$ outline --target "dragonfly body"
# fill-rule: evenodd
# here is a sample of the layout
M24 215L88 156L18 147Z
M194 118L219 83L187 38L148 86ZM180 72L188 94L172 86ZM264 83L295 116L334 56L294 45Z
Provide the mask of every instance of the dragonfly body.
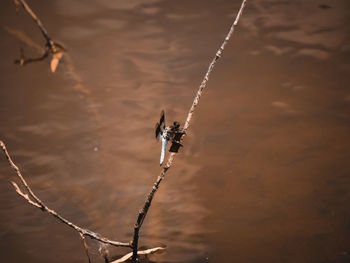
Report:
M161 166L163 162L165 157L165 153L166 151L167 145L170 139L168 134L169 128L170 127L165 127L165 128L161 135L160 134L161 138L160 138L162 143L161 152L160 160L160 164Z
M155 134L157 139L162 142L161 152L160 159L160 165L162 165L164 161L167 146L170 140L172 144L169 151L172 152L178 152L179 148L182 147L182 143L181 145L180 142L182 136L185 132L181 129L180 128L180 123L176 122L171 126L170 127L165 125L165 115L163 110L161 113L160 121L156 124Z

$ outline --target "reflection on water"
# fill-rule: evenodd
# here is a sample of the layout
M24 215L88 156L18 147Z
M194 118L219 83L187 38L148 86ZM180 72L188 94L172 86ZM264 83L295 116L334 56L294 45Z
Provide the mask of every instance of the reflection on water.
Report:
M346 0L328 1L297 1L257 0L248 3L237 30L212 75L197 112L183 151L157 193L141 233L141 247L167 245L166 252L148 257L155 262L346 262L350 260L349 235L349 127L350 92L349 87L349 5ZM184 120L196 90L209 62L226 32L239 6L239 1L165 1L150 0L128 1L33 1L29 2L54 38L60 40L68 51L56 73L51 75L47 62L43 61L20 68L12 64L21 44L30 51L39 53L44 40L30 18L22 13L16 15L11 1L1 2L1 40L0 138L6 142L11 154L36 192L48 205L76 223L85 226L110 238L122 241L130 240L136 215L159 172L159 145L154 139L153 128L161 109L166 109L168 121ZM29 206L16 195L7 181L13 175L3 158L0 164L0 230L3 262L18 262L25 258L29 262L87 262L79 236L54 219ZM91 241L92 257L98 263L98 244ZM111 248L109 253L113 258L123 254L124 250Z

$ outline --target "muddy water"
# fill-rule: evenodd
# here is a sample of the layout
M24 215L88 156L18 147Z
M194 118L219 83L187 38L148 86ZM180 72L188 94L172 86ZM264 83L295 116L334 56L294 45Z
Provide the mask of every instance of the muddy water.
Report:
M158 192L141 233L141 246L148 247L167 245L166 252L148 257L154 262L350 262L350 149L350 72L349 5L346 0L328 1L295 1L255 0L248 3L238 28L214 71L202 98L182 151ZM26 55L40 55L43 38L29 17L22 10L17 16L11 1L2 1L0 12L1 37L0 114L0 136L34 190L48 205L76 223L119 241L130 241L137 212L159 171L160 145L154 140L153 129L161 110L165 108L168 121L184 121L195 92L210 61L228 29L239 6L240 1L203 1L119 0L55 1L34 0L28 2L46 26L51 36L69 51L55 74L50 73L48 60L18 68L13 62L22 46ZM15 177L2 157L0 163L0 249L2 262L87 262L84 250L77 234L53 218L30 206L17 196L8 181ZM89 242L93 260L100 263L97 243ZM126 250L110 248L110 257L117 258Z

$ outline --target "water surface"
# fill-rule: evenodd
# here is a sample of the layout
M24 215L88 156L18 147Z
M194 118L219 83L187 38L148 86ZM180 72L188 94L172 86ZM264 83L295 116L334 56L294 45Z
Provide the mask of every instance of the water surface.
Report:
M166 252L148 257L154 262L338 262L350 262L350 190L350 88L350 73L349 4L347 0L301 1L254 0L248 3L238 27L213 73L198 107L183 150L157 193L141 233L141 246L148 247L167 245ZM55 75L50 73L48 60L20 67L13 64L21 46L28 55L40 55L44 41L35 25L23 10L17 15L11 1L2 1L0 11L1 58L0 93L0 136L36 193L50 207L76 223L117 241L130 241L137 213L159 172L160 144L155 141L153 129L161 110L165 109L168 121L184 121L198 86L212 58L228 30L240 5L240 1L90 0L58 1L30 0L29 4L41 19L52 37L68 50ZM50 216L29 205L16 195L8 181L16 178L3 157L0 162L0 249L3 262L88 262L77 234ZM97 243L89 242L93 260L100 262ZM126 250L111 248L110 254L114 259ZM22 39L26 35L32 42Z

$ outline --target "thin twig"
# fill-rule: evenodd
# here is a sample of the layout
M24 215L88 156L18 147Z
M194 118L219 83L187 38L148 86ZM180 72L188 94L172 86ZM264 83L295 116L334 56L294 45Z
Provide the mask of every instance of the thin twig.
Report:
M49 50L47 49L43 55L39 57L31 58L26 58L24 55L23 49L21 47L20 52L20 58L15 60L15 64L19 64L19 65L23 66L30 63L35 62L41 61L45 59L49 54Z
M165 250L165 248L161 247L157 247L149 249L145 250L142 250L137 252L138 255L145 255L152 254L159 251ZM132 257L133 253L132 251L121 258L117 260L110 262L113 263L121 263L126 261Z
M55 72L58 65L62 57L65 50L62 45L59 44L53 41L48 35L48 33L44 26L40 20L32 10L26 2L25 0L14 0L17 10L19 6L22 6L26 12L30 15L35 22L39 28L46 41L46 43L45 54L41 57L37 58L21 59L17 61L22 66L31 62L39 61L44 59L45 58L51 53L52 57L50 65L51 72Z
M118 247L132 247L130 243L115 241L109 239L101 236L99 234L87 229L80 227L66 219L60 215L55 211L46 206L45 203L36 196L22 175L19 168L15 165L10 156L4 143L0 140L0 146L6 157L9 164L13 169L16 173L27 192L28 191L29 195L22 192L16 183L12 182L12 184L19 195L24 198L27 202L36 207L50 214L62 222L75 230L80 234L84 236L87 236L91 238L99 241L103 243Z
M30 15L35 22L36 23L45 39L46 39L47 43L53 46L53 42L51 38L48 35L48 33L41 21L32 10L26 2L25 0L15 0L15 5L18 7L20 5L24 8L26 12Z
M230 29L218 51L217 51L215 56L212 60L204 77L200 85L191 107L188 113L186 121L183 129L186 136L186 132L189 127L194 111L199 102L202 93L209 79L209 76L213 69L217 61L221 56L224 49L226 45L234 31L236 25L237 25L247 1L248 0L243 0L241 6L233 23ZM166 173L173 164L176 153L172 152L169 156L166 164L163 168L161 172L153 186L152 190L148 195L143 208L139 212L136 223L134 226L134 235L132 243L133 251L132 260L135 261L137 257L139 233L141 227L146 216L153 199L154 195L159 187L160 183L165 178Z
M41 56L33 58L33 57L29 58L24 55L24 51L22 47L20 49L20 58L15 60L14 59L14 63L23 66L30 63L44 60L49 54L50 51L47 45L43 48L32 40L31 38L26 35L22 32L11 28L6 26L3 26L4 30L8 32L8 33L27 45L28 46L35 49L42 54Z

